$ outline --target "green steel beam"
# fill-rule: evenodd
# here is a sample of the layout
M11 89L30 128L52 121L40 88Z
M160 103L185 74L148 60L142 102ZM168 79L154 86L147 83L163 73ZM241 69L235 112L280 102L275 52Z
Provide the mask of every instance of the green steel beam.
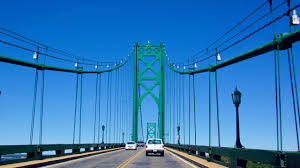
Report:
M160 69L160 96L159 119L159 137L163 140L161 141L165 142L165 96L164 77L164 53L166 52L163 52L164 48L164 44L162 42L160 46L161 48L161 52Z
M133 85L133 110L132 127L132 141L137 142L138 136L138 102L138 68L138 64L137 50L138 44L136 43L134 47L134 65Z
M119 64L113 68L108 69L104 70L97 70L89 71L85 71L81 68L75 69L71 69L58 67L45 65L40 63L35 63L18 59L4 56L0 55L0 62L4 62L12 64L24 66L34 68L41 70L49 70L65 72L76 73L97 73L110 72L117 69L121 67L127 63L131 55L121 64Z
M176 70L168 61L168 66L174 71L181 74L190 74L201 73L205 72L212 71L226 67L235 63L243 61L257 56L274 50L275 49L277 49L277 45L279 45L280 50L283 50L288 48L294 43L300 40L300 28L292 32L280 34L273 40L256 48L255 48L244 53L224 61L214 65L211 65L205 68L193 70L182 71Z

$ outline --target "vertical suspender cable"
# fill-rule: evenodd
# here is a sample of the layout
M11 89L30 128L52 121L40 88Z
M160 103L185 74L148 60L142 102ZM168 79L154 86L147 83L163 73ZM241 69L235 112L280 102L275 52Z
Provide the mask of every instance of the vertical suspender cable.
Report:
M281 99L281 90L280 69L280 64L279 51L280 53L279 49L279 45L278 40L276 40L277 44L276 43L277 47L277 50L274 50L275 54L275 60L277 56L277 71L278 79L277 77L278 81L278 97L279 113L279 120L280 128L279 126L280 130L280 150L281 152L283 147L282 144L283 146L282 137L282 116ZM272 15L272 20L274 20L272 6L272 0L270 0L271 3L270 4ZM277 39L276 37L275 26L273 22L273 24L274 38Z
M124 112L125 114L125 109L124 105L125 105L124 97L125 93L124 94L125 87L125 83L124 76L125 78L125 73L124 68L126 67L122 67L121 72L121 77L120 81L121 85L121 89L119 98L120 102L120 106L119 111L120 115L119 119L120 117L120 133L118 135L120 142L124 142L123 136L125 124L125 117Z
M173 135L173 144L177 143L176 142L176 117L177 119L176 109L178 110L176 107L176 74L177 73L173 72L173 103L174 101L173 108L174 109L173 116L174 121L173 124L174 124L173 127L173 132L174 130Z
M211 147L211 71L209 71L209 147Z
M110 87L110 92L109 96L110 94L109 99L110 97L109 104L109 108L110 106L109 110L110 108L109 115L109 133L108 131L109 135L109 140L110 144L112 141L111 134L111 129L112 131L111 126L112 128L111 122L112 108L111 104L112 100L112 87ZM110 78L112 81L112 73L110 73Z
M174 91L173 89L174 93L174 128L173 126L174 134L174 145L176 142L177 133L176 129L177 130L176 128L178 124L178 109L177 104L178 104L177 100L177 96L178 96L176 91L177 89L177 84L176 80L177 80L176 76L176 72L174 72Z
M170 89L169 88L170 96L169 94L170 98L170 114L169 112L170 119L169 117L170 123L168 124L170 124L169 128L170 130L170 143L173 143L173 127L172 129L173 125L173 111L174 113L173 104L174 104L173 99L173 72L170 68L170 81L169 85Z
M189 109L189 126L188 131L189 129L188 133L189 131L189 145L191 145L190 140L190 125L191 121L190 123L191 118L191 114L190 113L191 113L190 100L190 74L189 77L189 92L188 97L189 95L188 101Z
M181 92L181 81L180 74L178 74L178 86L179 84L178 91L178 97L179 111L178 113L179 123L178 125L180 129L181 121L181 116L180 118L181 114L181 102L182 104L181 99L181 95L182 97ZM178 135L178 140L179 144L181 144L180 141L180 130L179 128Z
M166 104L165 109L165 118L167 122L168 120L169 103L168 94L168 89L166 89L170 86L167 84L169 84L167 72L168 69L166 69L165 73L164 77L165 75L165 81L166 85L165 89L166 87L165 92L165 100ZM165 134L166 132L165 139L166 143L169 143L168 140L169 137L167 137L169 133L168 127L166 125Z
M125 88L130 88L127 85L127 80L124 80L124 103L125 107L124 109L125 121L124 126L125 132L129 132L125 130L129 130L129 128L127 128L129 120L128 118L129 114L127 114L128 109L127 96L127 91L129 91ZM124 78L129 80L127 69L127 63L126 66L124 68ZM127 135L126 133L124 140L125 139L126 142L127 140Z
M173 119L174 105L173 87L172 89L173 85L172 86L173 82L173 72L174 71L170 70L171 83L170 88L171 102L172 102L171 105L170 121L170 132L171 140L172 144L174 142L173 139L173 121L174 123Z
M115 100L114 104L115 102L114 108L115 106L114 111L114 116L115 118L113 120L113 138L115 143L117 138L116 129L116 122L118 114L117 115L118 111L118 103L119 105L117 97L118 87L118 69L116 69L115 72ZM118 125L118 120L117 123Z
M80 77L81 75L80 82L80 102L79 117L79 138L78 136L79 140L79 144L81 144L81 130L82 116L82 94L83 80L83 75L82 73L81 73Z
M274 65L275 69L274 67L275 73L275 95L276 99L275 97L276 105L276 120L277 136L277 151L279 151L279 136L278 119L278 82L277 77L278 79L277 70L277 57L276 50L274 50ZM272 0L269 0L270 5L270 9L272 16L272 20L275 20L273 19ZM274 24L273 22L274 39L276 38L276 34Z
M130 118L131 114L130 116L131 109L130 111L131 108L129 107L132 107L130 102L127 100L130 100L130 94L128 93L133 93L131 91L129 92L127 89L126 92L127 90L126 94L127 92L126 98L127 96L126 100L127 112L128 119L127 126L128 129L126 130L131 130L130 127L131 119L130 121L131 117ZM130 65L128 65L126 70L127 76L126 75L127 79L129 79L127 83L127 87L125 88L129 88L130 84L129 86L129 82L131 77ZM128 133L127 137L129 142L130 138L130 131L127 131Z
M115 142L118 142L120 136L120 132L122 135L122 126L119 130L118 128L120 125L121 127L123 123L122 116L122 107L121 109L122 103L122 92L123 88L122 90L123 85L122 74L122 70L120 69L118 69L117 73L117 77L118 77L116 82L117 86L117 98L118 103L116 104L117 106L117 122L116 139L117 141ZM118 87L119 83L120 85L120 87Z
M294 63L293 50L292 45L290 49L291 54L291 58L293 71L294 83L295 89L296 101L298 114L299 120L299 127L300 125L300 115L299 104L298 95L297 82L295 68Z
M98 94L98 81L99 75L97 72L96 81L96 86L95 91L96 89L95 93L96 91L95 100L95 106L93 107L95 107L94 111L95 109L94 114L94 132L93 143L97 142L96 141L96 124L97 118L96 120L97 116L97 104L98 100L97 102Z
M180 92L181 94L180 90L181 86L180 84L181 84L180 76L181 75L177 74L177 81L178 85L177 83L178 93L178 118L177 116L178 120L178 127L180 127L180 118L181 104L180 99L181 101ZM179 144L180 144L180 132L178 132L178 138L177 136Z
M31 146L33 142L34 124L35 120L36 104L37 91L38 83L38 75L39 75L38 71L39 73L38 69L35 69L35 76L34 91L33 99L32 112L31 125L30 138L30 142ZM36 63L38 63L38 59L35 60L37 60ZM38 55L38 50L37 53Z
M195 76L193 73L193 101L194 109L193 107L194 113L194 134L195 138L194 136L195 141L195 145L196 145L197 135L196 134L197 130L196 125L196 111L195 106L196 108L195 103L196 105L195 96L195 85L194 76Z
M30 144L32 144L33 140L34 124L35 115L36 103L37 91L38 75L38 71L36 68L35 77L34 92L33 100L32 113L31 124L30 139Z
M126 103L126 91L125 93L126 87L126 70L125 68L127 67L123 67L122 70L123 75L122 76L122 93L121 91L122 97L120 97L121 103L122 101L122 106L124 107L120 108L121 112L122 116L121 114L122 117L120 118L122 122L122 133L121 132L120 136L122 135L122 144L125 140L125 137L123 138L123 133L124 135L125 136L126 126L126 121L128 120L124 120L126 117L126 106L127 108Z
M76 73L76 85L75 98L74 117L73 132L73 144L75 143L75 139L76 125L77 111L77 104L78 90L78 81L79 75L80 74Z
M98 145L100 142L100 135L101 127L100 122L101 116L100 118L101 114L100 116L101 112L100 114L101 110L101 107L100 109L101 105L101 73L99 73L99 97L98 102L99 100L98 105Z
M122 138L124 126L124 119L125 119L123 115L124 109L124 103L122 99L123 99L124 90L123 88L125 83L124 82L123 78L125 74L124 75L123 66L121 70L120 68L121 74L120 76L119 74L120 83L119 81L120 85L120 92L117 92L121 95L118 95L119 101L119 106L118 110L119 114L117 122L121 122L118 124L117 125L117 142L122 142Z
M125 96L124 94L125 102L125 108L124 110L126 122L125 123L125 128L126 132L130 132L126 130L130 130L129 126L128 128L129 118L130 114L129 113L128 95L128 90L126 89L124 90ZM130 79L128 78L130 78L128 74L129 73L128 68L128 67L127 64L124 70L125 72L125 79L128 79L129 82ZM129 88L127 80L124 80L125 84L124 88L125 86L125 88ZM129 134L126 135L126 140L129 141L128 136L129 138ZM129 62L128 63L129 65Z
M183 118L183 129L182 127L183 132L184 144L186 144L185 138L186 140L185 135L185 110L184 112L185 104L185 100L184 102L185 98L184 85L184 75L182 75L182 100L183 106L182 104Z
M40 137L39 144L42 144L43 128L43 123L44 107L44 85L45 71L46 70L42 69L42 74L41 89L41 97L40 112L41 110L40 115ZM44 58L44 66L46 62L46 55ZM47 56L48 48L48 47L46 47L46 54Z
M218 144L219 148L221 146L220 137L220 129L219 114L219 108L218 93L218 87L217 82L218 84L217 77L217 70L215 70L215 81L216 97L216 101L217 115L217 119L218 135ZM217 48L216 50L216 58L217 56ZM217 63L217 57L216 59L216 65Z
M176 92L177 96L175 97L179 98L177 100L177 104L176 102L177 106L177 126L179 126L179 120L180 122L179 115L180 108L179 101L180 103L179 91L180 93L179 86L180 86L179 83L179 77L177 73L175 73L176 77L176 84L178 85L175 85L177 91Z
M116 105L115 103L116 107L116 124L117 122L116 127L116 142L118 142L119 138L119 130L121 133L121 129L119 129L119 122L120 122L122 121L118 119L120 119L123 118L119 116L121 116L121 108L118 107L122 104L121 103L120 101L121 95L119 95L119 93L122 94L122 84L123 86L122 81L119 76L120 76L119 74L121 70L119 69L115 70L117 71L117 78L116 82L115 82L117 86L116 87ZM121 88L121 90L120 88L121 92L119 92L119 91L119 83Z
M172 73L171 75L172 71L170 69L169 71L169 76L168 74L169 78L169 90L168 88L169 92L169 143L173 143L171 142L172 140L172 136L171 138L172 132L171 124L172 118L172 102L171 98L172 98L171 94L172 94L171 88L172 76L171 77Z
M169 85L170 81L168 73L169 69L166 69L166 73L165 77L166 75L167 85L166 90L167 94L166 92L166 97L167 103L168 103L166 107L167 109L167 113L165 114L167 119L165 120L171 122L169 121L170 119L169 120L170 108L170 99L169 92L170 94L169 90L170 86ZM165 126L169 129L167 129L168 131L167 130L168 134L168 143L170 143L170 130L169 126Z
M124 90L125 90L124 88L125 82L124 84L124 79L123 79L125 74L124 71L123 67L121 70L120 68L121 73L120 78L120 82L118 83L122 84L120 86L120 93L119 91L120 95L118 96L119 98L119 113L120 117L119 115L120 127L120 133L118 133L118 137L121 143L123 138L122 135L123 137L124 123L125 123L124 120L124 104L123 100Z
M292 61L293 65L293 68L294 68L294 62L293 57L293 55L292 58L293 59L291 61L290 51L291 48L291 55L292 55L292 45L291 43L291 47L290 49L287 50L288 57L289 69L290 79L292 92L293 106L294 113L295 125L296 130L297 146L299 152L299 138L298 131L297 116L295 104L296 104L295 99L295 94L294 87L293 82L294 84L295 82L295 89L296 87L297 89L296 84L295 78L293 79L292 71L291 62ZM289 15L288 15L290 23L289 24L289 32L291 32L291 26L292 24L290 18L290 12ZM290 11L290 0L287 0L288 4L288 8ZM297 98L298 113L299 115L299 110L298 97ZM294 69L292 70L294 71L293 72L295 73ZM296 94L297 96L297 92L296 90ZM294 82L293 81L294 79Z
M177 113L178 115L178 110L177 103L178 105L177 98L177 94L176 90L177 86L176 83L177 85L176 78L176 72L174 72L174 81L173 86L174 84L174 91L173 89L174 95L174 128L173 126L174 134L174 145L176 142L177 133L176 129L177 130L176 128L178 124Z
M107 109L106 118L106 126L105 133L106 137L105 135L106 143L107 143L108 138L107 131L108 127L108 123L109 109L109 97L110 83L110 72L108 72L107 75L108 80L106 81L108 81L107 84L108 89L107 90L107 106L106 111Z
M42 140L43 128L43 114L44 106L43 108L44 104L44 81L45 71L46 70L42 69L41 85L41 100L40 104L41 102L40 107L40 133L39 140L39 144L42 144Z
M122 111L123 115L123 118L126 118L127 110L128 112L127 106L128 108L127 102L126 95L127 97L125 90L127 91L128 86L127 86L126 82L128 78L126 77L128 74L127 69L125 66L123 70L122 69L124 76L123 74L123 79L122 79L124 83L123 86L123 97L122 97L124 104L123 102L124 106L123 104L124 108L122 109L123 113ZM123 136L123 133L125 137L125 132L127 132L126 129L126 124L127 126L126 122L130 121L128 120L121 120L123 121L123 125L125 125L121 128L123 129L122 134Z
M293 106L294 114L295 124L296 132L297 144L297 148L299 152L299 139L298 130L297 117L295 103L294 89L293 84L293 78L291 68L290 57L290 53L288 48L288 57L289 67L290 79L292 92Z
M279 115L280 119L280 147L281 149L280 148L281 152L283 148L282 144L283 146L282 137L282 115L281 100L281 90L280 75L280 64L279 51L280 53L279 48L279 44L277 44L277 52L278 56L277 54L278 70L278 87L279 91L278 89L279 103L279 109L280 117Z

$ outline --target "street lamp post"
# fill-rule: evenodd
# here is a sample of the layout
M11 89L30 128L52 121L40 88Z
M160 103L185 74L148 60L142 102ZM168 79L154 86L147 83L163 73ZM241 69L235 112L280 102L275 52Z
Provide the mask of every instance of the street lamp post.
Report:
M180 126L177 126L177 143L180 144Z
M102 144L104 144L104 133L105 127L106 126L102 125L102 133L103 131L102 140Z
M232 94L232 98L234 106L235 104L236 110L236 140L235 147L237 148L241 148L243 147L240 141L240 137L239 122L239 106L241 102L241 92L238 91L236 87L236 89Z

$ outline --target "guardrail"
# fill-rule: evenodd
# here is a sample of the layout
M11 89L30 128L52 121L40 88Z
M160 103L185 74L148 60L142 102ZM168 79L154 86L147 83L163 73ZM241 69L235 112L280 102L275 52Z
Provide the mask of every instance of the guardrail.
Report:
M261 165L265 164L267 168L268 167L286 167L291 168L300 167L300 152L283 152L268 150L253 149L241 148L219 147L200 146L190 145L185 145L165 144L166 147L168 147L191 154L215 163L230 167L247 167L247 162L251 162L251 164L257 164Z
M26 161L42 159L51 157L55 157L59 156L76 154L81 153L100 150L107 149L122 147L126 145L118 143L120 144L56 144L34 145L0 145L0 165L22 162ZM20 158L14 157L16 158L11 158L11 160L3 160L3 157L12 154L16 154L14 155L22 154ZM52 154L45 154L45 152L52 152ZM66 150L71 150L70 152L66 152ZM81 149L85 149L82 152Z

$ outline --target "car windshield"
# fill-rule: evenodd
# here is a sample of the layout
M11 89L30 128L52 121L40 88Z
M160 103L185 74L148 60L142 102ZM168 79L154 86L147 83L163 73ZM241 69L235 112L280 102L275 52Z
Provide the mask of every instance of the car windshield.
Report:
M126 144L136 144L133 142L129 142Z
M161 140L150 140L149 139L148 144L162 144Z

